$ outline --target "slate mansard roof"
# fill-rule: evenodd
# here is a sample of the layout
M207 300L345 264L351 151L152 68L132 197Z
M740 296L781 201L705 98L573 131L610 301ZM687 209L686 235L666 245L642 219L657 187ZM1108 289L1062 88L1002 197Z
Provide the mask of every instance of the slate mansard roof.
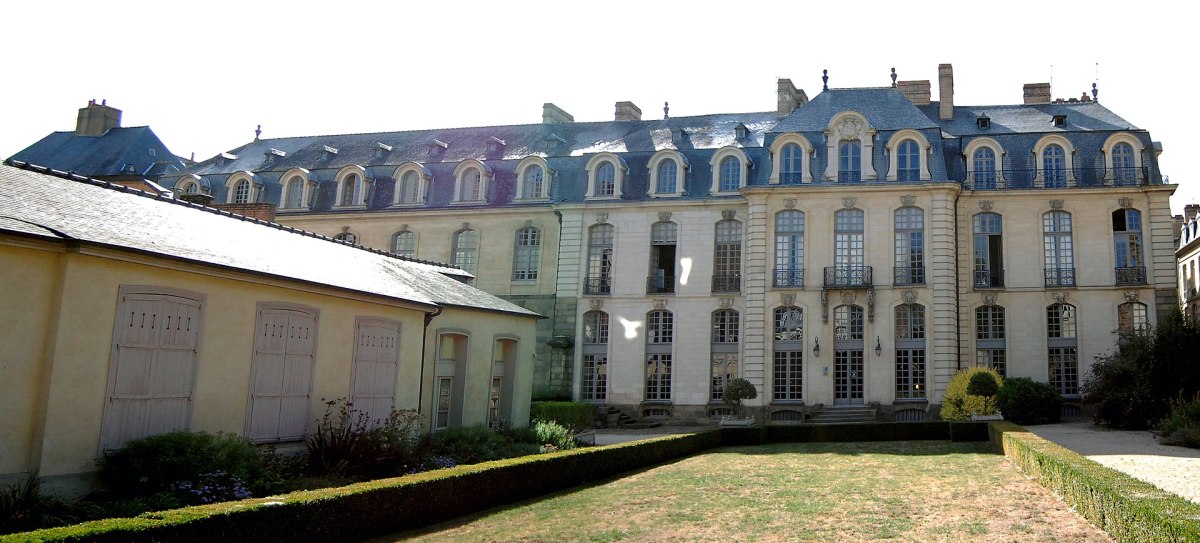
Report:
M649 162L654 153L667 149L679 151L688 169L681 199L729 198L727 194L711 194L713 155L726 146L738 147L750 161L744 186L766 186L773 167L770 145L784 133L801 133L817 150L804 162L820 185L827 165L827 132L834 117L849 110L861 114L876 133L872 157L865 157L883 180L889 168L887 139L900 130L917 130L930 144L929 171L934 182L962 182L967 178L964 151L973 139L987 137L1002 144L1005 156L996 168L1013 171L1008 188L1032 188L1032 173L1022 180L1018 174L1039 168L1032 149L1044 135L1057 134L1069 139L1077 152L1069 167L1079 170L1080 186L1098 186L1105 161L1101 149L1111 134L1126 131L1149 151L1142 161L1147 170L1146 183L1160 183L1155 144L1146 133L1094 101L990 106L955 106L953 120L940 120L938 101L918 107L896 88L828 89L783 117L773 112L719 114L636 121L575 122L298 137L257 140L185 169L186 177L164 177L167 186L198 177L219 203L226 201L226 181L239 171L251 172L264 189L258 201L279 203L284 171L301 167L319 188L307 211L335 212L336 172L344 166L361 165L376 185L367 209L391 208L396 168L406 162L417 162L432 179L423 209L449 208L454 192L454 168L465 159L482 161L493 176L485 206L542 205L584 202L588 191L587 161L599 152L615 153L626 169L622 200L648 200ZM543 202L514 201L518 161L538 155L554 173L549 198ZM978 117L989 117L990 127L980 128ZM1055 116L1066 116L1065 126L1055 126Z
M182 160L171 152L150 128L140 127L112 128L98 136L80 135L72 131L62 131L54 132L12 156L11 160L44 166L89 177L101 178L134 175L153 179L175 174L186 167Z
M236 215L99 181L10 161L0 167L0 233L124 250L278 278L289 281L326 286L423 306L431 310L440 306L457 306L535 317L540 315L479 290L451 277L470 277L466 272L446 266L410 260L350 245L299 230Z

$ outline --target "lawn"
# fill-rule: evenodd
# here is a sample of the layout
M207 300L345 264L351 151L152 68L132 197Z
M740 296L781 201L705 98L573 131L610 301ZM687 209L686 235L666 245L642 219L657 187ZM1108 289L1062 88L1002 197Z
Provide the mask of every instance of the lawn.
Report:
M423 530L379 539L374 543L405 540L428 541L869 541L1113 541L1023 474L988 444L924 441L868 443L788 443L723 449L628 474L623 477L480 513Z

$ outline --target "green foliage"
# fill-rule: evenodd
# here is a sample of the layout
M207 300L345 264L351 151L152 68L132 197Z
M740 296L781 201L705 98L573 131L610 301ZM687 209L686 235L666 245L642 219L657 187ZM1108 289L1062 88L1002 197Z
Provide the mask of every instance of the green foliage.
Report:
M595 405L587 403L564 401L543 401L541 402L532 402L530 410L531 420L554 421L575 431L591 428L594 421Z
M1180 397L1190 397L1200 391L1200 364L1195 364L1193 359L1200 346L1200 326L1184 319L1183 315L1177 311L1163 316L1151 332L1123 332L1114 351L1097 360L1083 386L1084 401L1097 405L1096 422L1127 429L1146 429L1167 416L1171 410L1171 400Z
M993 397L997 395L1000 389L1000 384L996 381L991 374L983 372L978 372L971 375L966 390L967 394L976 396Z
M119 449L107 452L99 462L99 475L111 495L127 498L146 497L165 492L179 494L178 484L186 482L199 482L203 476L219 473L241 482L256 481L265 473L264 458L257 448L239 436L228 434L211 434L204 432L172 432L131 441Z
M316 475L366 476L391 475L404 471L404 466L413 461L419 439L419 416L413 411L392 411L387 418L371 421L366 413L355 410L352 403L342 399L326 401L326 412L317 422L317 431L306 439L308 468Z
M1051 385L1026 378L1005 378L997 397L997 406L1006 419L1021 425L1056 423L1061 419L1062 398Z
M36 473L23 480L0 490L0 534L18 532L36 529L45 526L53 526L69 524L78 521L75 510L69 504L59 498L41 493L39 479Z
M1200 524L1194 520L1200 517L1200 506L1168 492L1087 459L1074 452L1029 433L1019 426L1006 421L989 425L993 443L1027 474L1059 496L1079 513L1119 541L1138 542L1167 542L1200 541Z
M568 393L566 394L554 391L546 390L538 390L533 393L531 400L533 402L571 402L573 397Z
M970 421L972 414L987 415L993 415L997 413L997 403L995 397L970 394L967 389L975 375L981 375L993 381L993 387L998 390L1002 379L993 369L982 367L969 367L953 376L947 388L940 411L940 416L943 420L952 421Z
M542 445L542 452L551 452L559 450L573 449L576 445L570 429L553 421L539 421L534 422L534 429L538 443Z
M482 425L464 427L454 427L436 432L428 436L425 451L426 455L450 458L457 465L478 463L504 458L503 453L512 442L509 438Z
M1160 435L1164 437L1167 443L1182 445L1193 448L1200 448L1200 393L1196 393L1191 400L1185 400L1181 397L1172 402L1172 407L1168 416L1161 421L1158 430Z

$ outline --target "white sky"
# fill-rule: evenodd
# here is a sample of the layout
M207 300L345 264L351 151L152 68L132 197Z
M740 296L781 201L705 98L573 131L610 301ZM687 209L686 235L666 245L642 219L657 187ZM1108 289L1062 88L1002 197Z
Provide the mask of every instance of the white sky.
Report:
M642 108L644 118L659 118L666 100L673 116L775 110L775 78L788 77L812 98L821 91L821 69L829 69L831 87L888 86L892 66L902 80L931 79L937 100L937 64L954 64L956 105L1020 104L1023 83L1051 81L1055 98L1079 97L1098 78L1100 103L1164 144L1160 168L1179 186L1171 205L1178 214L1185 203L1200 202L1200 184L1184 174L1185 158L1200 149L1192 96L1200 79L1190 60L1198 52L1195 19L1186 2L854 2L706 2L604 1L585 6L569 1L528 2L513 0L483 2L416 0L396 2L325 1L85 2L44 0L11 2L4 7L0 46L4 69L0 92L7 110L0 118L0 157L8 157L51 132L74 129L77 110L93 98L123 110L123 126L149 125L176 154L204 159L252 140L260 123L264 138L540 122L542 102L553 102L581 121L611 120L615 101L631 100Z

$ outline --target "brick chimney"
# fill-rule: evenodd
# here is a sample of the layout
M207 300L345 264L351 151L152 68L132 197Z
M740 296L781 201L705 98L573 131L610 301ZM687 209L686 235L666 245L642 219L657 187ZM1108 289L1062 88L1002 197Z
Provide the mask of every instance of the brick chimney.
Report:
M952 64L939 64L938 70L939 76L939 120L952 120L954 116L953 108L954 104L953 98L954 90Z
M101 136L110 129L120 127L121 111L115 108L106 105L106 99L98 105L94 99L89 101L87 107L78 109L77 126L74 134L82 136Z
M1023 104L1039 104L1050 103L1052 100L1051 87L1050 83L1026 83L1023 88L1024 99Z
M929 80L921 80L919 81L901 81L897 82L897 89L916 106L922 106L929 105L931 100L931 85Z
M798 107L808 102L807 94L801 89L797 89L790 79L781 78L777 80L777 115L782 117L791 114Z
M629 101L621 101L615 103L615 121L641 121L641 110L633 103Z
M542 123L546 124L569 123L574 122L574 117L564 110L552 103L544 103L543 108L543 116Z

